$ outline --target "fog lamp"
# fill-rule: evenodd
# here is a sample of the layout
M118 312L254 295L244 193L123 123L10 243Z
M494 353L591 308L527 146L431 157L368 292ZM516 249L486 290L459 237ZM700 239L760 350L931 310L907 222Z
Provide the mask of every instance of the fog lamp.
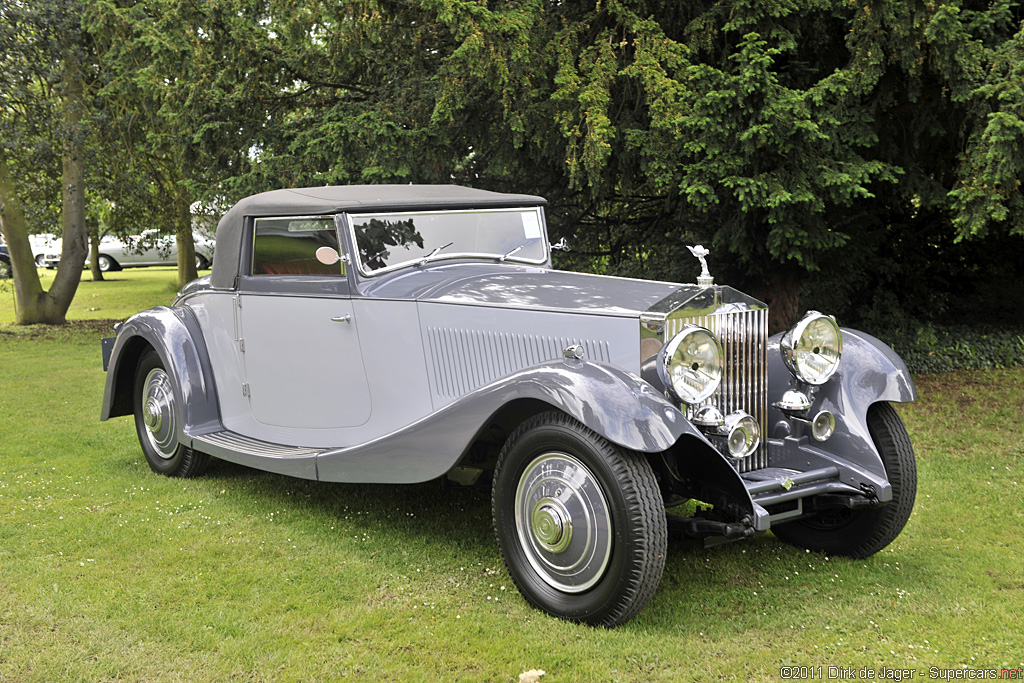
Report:
M726 435L728 454L735 458L742 458L748 456L756 450L760 441L760 428L756 420L745 411L736 411L725 418L724 425L720 428L720 432Z

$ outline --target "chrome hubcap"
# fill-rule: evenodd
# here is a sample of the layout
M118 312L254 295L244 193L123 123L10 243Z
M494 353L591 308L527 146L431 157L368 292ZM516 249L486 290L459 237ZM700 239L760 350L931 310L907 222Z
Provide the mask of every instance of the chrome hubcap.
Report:
M160 407L157 401L153 398L149 398L146 402L143 415L145 424L151 433L155 433L159 432L162 424L162 417L160 411Z
M592 472L578 458L562 453L548 453L538 457L527 466L517 488L515 500L515 516L519 541L528 561L545 583L561 591L573 593L583 592L597 583L604 574L611 555L612 541L611 515L607 501Z
M177 448L177 435L176 414L173 390L170 378L163 369L157 368L150 371L145 380L142 401L142 418L146 428L146 436L151 446L161 458L170 459L175 455Z
M532 532L535 540L539 546L552 553L561 553L571 544L572 534L572 523L568 513L559 501L546 498L540 501L535 505L531 519Z

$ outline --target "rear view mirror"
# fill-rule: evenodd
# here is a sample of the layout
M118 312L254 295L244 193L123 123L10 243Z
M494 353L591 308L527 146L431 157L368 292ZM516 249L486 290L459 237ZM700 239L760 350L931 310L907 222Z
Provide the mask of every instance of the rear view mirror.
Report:
M338 252L333 248L329 246L321 246L316 250L315 254L318 261L325 265L333 265L339 262L341 258Z

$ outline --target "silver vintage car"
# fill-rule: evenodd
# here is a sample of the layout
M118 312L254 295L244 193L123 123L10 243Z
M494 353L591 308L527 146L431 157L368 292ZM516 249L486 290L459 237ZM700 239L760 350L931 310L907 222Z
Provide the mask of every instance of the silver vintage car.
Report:
M448 186L385 185L284 189L245 198L219 222L212 273L185 286L170 307L149 308L118 326L116 339L104 340L105 391L101 419L131 414L146 458L154 471L179 478L199 475L211 456L280 474L331 482L416 483L456 474L462 480L481 474L491 483L493 522L504 563L525 600L554 616L612 626L635 616L651 598L662 576L670 532L715 543L767 532L804 549L859 558L877 553L902 531L915 501L916 469L913 447L892 403L914 401L917 392L905 365L889 347L867 334L838 327L832 317L811 311L784 334L768 337L766 304L727 286L715 284L707 268L707 250L694 246L696 284L657 282L554 271L541 198ZM680 515L665 510L695 500Z
M157 230L149 229L140 234L122 238L111 235L102 236L99 243L97 260L100 270L104 272L121 270L125 268L152 266L177 266L177 242L174 237L161 234ZM196 265L197 269L201 270L211 267L214 251L214 241L200 231L195 231L193 235ZM60 263L62 240L56 239L49 242L47 246L36 254L35 259L38 266L52 269L58 267ZM86 268L91 262L87 258Z

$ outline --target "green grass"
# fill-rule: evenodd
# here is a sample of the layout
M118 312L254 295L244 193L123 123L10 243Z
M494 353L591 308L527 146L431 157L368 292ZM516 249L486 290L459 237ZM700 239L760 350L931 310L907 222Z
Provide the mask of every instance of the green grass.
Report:
M177 291L177 272L175 267L149 267L104 273L105 281L93 282L88 271L84 272L74 300L67 313L67 320L123 319L141 310L158 305L169 305ZM12 280L0 280L0 325L15 322L14 294ZM47 290L53 282L56 271L39 269L43 289ZM209 271L201 271L201 276Z
M853 561L804 553L767 536L707 550L695 542L672 542L663 583L648 608L624 627L605 631L556 620L528 607L514 590L492 539L488 494L472 489L321 484L262 473L216 460L201 480L176 480L152 474L141 454L130 418L98 422L103 383L98 338L108 333L107 321L60 329L0 327L0 681L292 681L325 680L512 681L525 669L545 669L544 681L779 681L782 666L827 666L912 668L926 677L929 667L1009 668L1023 666L1024 556L1024 368L921 377L921 402L900 408L917 448L920 472L918 504L903 535L873 559ZM147 269L114 275L139 288L135 306L125 311L112 282L97 284L111 318L122 318L145 305L170 302L173 269Z

